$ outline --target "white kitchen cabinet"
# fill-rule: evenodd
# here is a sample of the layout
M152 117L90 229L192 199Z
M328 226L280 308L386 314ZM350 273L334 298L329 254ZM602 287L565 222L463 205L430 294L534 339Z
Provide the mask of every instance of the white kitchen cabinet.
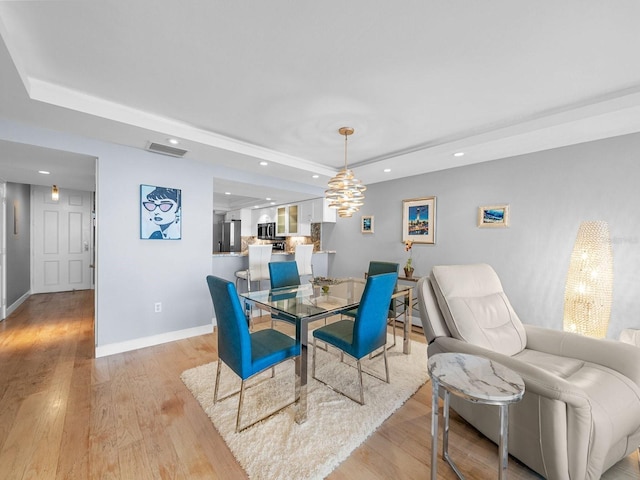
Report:
M299 203L277 207L276 222L276 235L281 236L293 236L310 235L310 223L308 223L306 229L300 221L300 213L301 209Z
M252 233L253 237L258 235L257 229L257 225L261 223L272 223L276 222L276 207L269 207L260 209L252 210L252 224L251 222Z
M311 225L313 217L313 205L312 201L305 201L299 203L298 213L298 217L299 231L298 235L303 236L311 236Z
M328 207L329 201L324 198L318 198L311 201L312 203L312 223L335 223L337 218L337 209Z

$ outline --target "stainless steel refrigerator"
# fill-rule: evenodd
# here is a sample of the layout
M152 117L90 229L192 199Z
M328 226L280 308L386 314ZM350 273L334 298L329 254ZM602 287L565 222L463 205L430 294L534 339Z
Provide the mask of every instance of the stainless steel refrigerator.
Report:
M241 251L241 220L235 220L228 222L221 222L218 224L219 230L218 252L237 252Z

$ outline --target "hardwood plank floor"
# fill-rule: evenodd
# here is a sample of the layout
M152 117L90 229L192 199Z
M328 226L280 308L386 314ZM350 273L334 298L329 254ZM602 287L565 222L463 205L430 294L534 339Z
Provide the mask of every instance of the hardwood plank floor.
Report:
M216 360L216 334L201 336L94 360L93 329L93 291L78 291L32 296L0 326L0 479L65 479L245 479L245 474L203 411L179 378L184 370ZM429 479L431 390L428 382L396 412L363 444L327 478L333 480L352 479ZM451 426L450 447L452 455L468 479L496 478L497 447L455 415ZM613 467L604 478L637 478L639 470L635 453ZM534 479L541 478L511 457L508 476L513 479ZM440 459L438 479L455 479L455 475ZM416 341L424 341L421 331L411 334ZM268 325L266 319L257 326Z

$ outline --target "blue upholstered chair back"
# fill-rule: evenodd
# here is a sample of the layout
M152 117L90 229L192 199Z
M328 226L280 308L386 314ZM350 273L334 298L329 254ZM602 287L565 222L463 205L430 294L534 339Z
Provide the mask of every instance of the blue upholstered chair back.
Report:
M284 262L270 262L269 267L271 286L272 289L277 288L300 285L300 278L296 261L286 261Z
M233 283L217 277L209 275L207 281L214 307L218 330L218 357L241 378L245 379L253 374L251 362L252 357L250 336L247 321L244 315L240 301Z
M399 275L395 272L369 276L356 314L353 335L353 345L355 357L358 358L386 344L386 334L387 318L390 301Z
M370 261L367 276L377 275L387 273L394 273L398 274L399 270L399 264L397 263L377 261Z

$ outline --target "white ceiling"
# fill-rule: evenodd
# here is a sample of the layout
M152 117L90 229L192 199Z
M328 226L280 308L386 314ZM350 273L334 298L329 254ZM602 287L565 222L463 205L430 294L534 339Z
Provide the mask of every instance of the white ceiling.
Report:
M176 137L189 156L264 179L265 187L276 184L282 201L288 182L299 199L321 195L327 181L344 164L344 139L336 131L344 124L356 128L348 147L349 165L365 184L640 131L640 1L550 0L535 2L520 0L460 1L410 0L399 3L367 0L308 2L278 0L241 2L157 0L41 1L37 2L0 1L0 34L4 42L0 54L0 117L140 148L152 141L166 144L169 137ZM252 187L252 197L261 198L269 194ZM0 161L0 178L7 175L7 163ZM219 179L219 191L230 186ZM464 157L451 156L464 150Z

